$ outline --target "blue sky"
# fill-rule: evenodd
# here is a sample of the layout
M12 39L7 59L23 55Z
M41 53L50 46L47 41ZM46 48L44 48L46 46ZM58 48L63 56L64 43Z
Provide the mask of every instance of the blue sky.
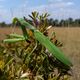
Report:
M39 11L40 13L47 12L50 14L50 17L59 19L63 19L61 18L65 19L69 17L71 17L75 19L76 18L80 18L80 0L0 0L0 22L4 21L7 22L11 22L12 18L15 17L20 17L27 16L28 18L28 14L29 14L33 11Z

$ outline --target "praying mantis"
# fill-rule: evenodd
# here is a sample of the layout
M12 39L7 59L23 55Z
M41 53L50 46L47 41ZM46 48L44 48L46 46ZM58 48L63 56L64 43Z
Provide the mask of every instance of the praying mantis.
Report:
M11 34L9 35L15 38L11 39L7 39L3 40L3 42L8 43L12 43L20 41L26 41L24 40L28 41L29 37L28 32L27 34L26 28L30 29L32 32L36 40L45 47L46 47L46 50L47 48L49 52L56 58L66 66L71 67L72 65L72 64L68 58L66 57L62 51L57 48L59 47L57 47L51 42L49 38L48 38L42 33L33 26L27 22L22 18L18 19L19 18L14 18L13 22L19 22L21 28L23 33L23 35L13 34Z

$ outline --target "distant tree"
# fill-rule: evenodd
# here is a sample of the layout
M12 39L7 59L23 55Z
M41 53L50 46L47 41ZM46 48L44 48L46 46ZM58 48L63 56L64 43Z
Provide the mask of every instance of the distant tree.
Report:
M63 20L64 19L60 20L59 24L60 26L64 26L65 24L64 25L65 21Z
M76 26L80 26L80 19L75 19L74 24Z
M73 19L72 18L68 18L68 27L73 25Z
M54 22L54 26L58 27L59 26L59 22L58 19L55 19Z
M0 25L0 27L4 27L7 26L5 22L1 22Z
M39 24L41 26L42 24L42 27L45 26L47 27L47 26L51 25L57 27L80 27L80 19L75 19L75 20L72 18L71 17L67 19L61 19L61 20L50 18L51 19L48 18L49 14L47 13L45 13L41 15L37 12L35 11L31 13L32 14L28 16L32 19L29 19L25 17L24 18L27 22L28 20L28 22L36 27L37 25L39 28ZM9 27L13 26L13 23L10 23L8 24L4 22L1 22L0 25L0 27ZM18 27L19 24L14 25ZM44 22L46 24L44 25L43 24Z
M49 21L49 25L55 26L54 25L54 23L53 18L51 18L47 21Z

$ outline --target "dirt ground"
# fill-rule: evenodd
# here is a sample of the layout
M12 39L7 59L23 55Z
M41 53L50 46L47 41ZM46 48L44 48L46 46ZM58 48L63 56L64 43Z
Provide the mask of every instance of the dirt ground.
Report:
M60 49L65 53L66 57L67 55L72 62L73 64L72 70L73 72L71 79L72 80L80 80L80 28L76 27L74 28L54 28L49 31L49 35L53 30L56 32L57 39L63 43L63 47ZM4 36L7 34L9 34L15 32L21 34L21 30L17 28L13 29L14 28L0 28L0 40L1 40L7 37Z

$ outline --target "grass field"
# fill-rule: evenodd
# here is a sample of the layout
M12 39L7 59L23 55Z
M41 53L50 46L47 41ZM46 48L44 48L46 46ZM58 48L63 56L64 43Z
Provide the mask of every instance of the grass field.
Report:
M78 27L74 28L54 28L49 31L49 35L53 30L56 32L57 39L63 43L63 47L61 49L65 54L65 55L69 57L73 64L73 69L72 67L73 72L72 79L70 80L80 80L80 28ZM2 40L7 37L4 35L9 34L11 33L14 32L21 34L21 30L17 28L16 27L13 31L13 28L0 28L0 40Z

